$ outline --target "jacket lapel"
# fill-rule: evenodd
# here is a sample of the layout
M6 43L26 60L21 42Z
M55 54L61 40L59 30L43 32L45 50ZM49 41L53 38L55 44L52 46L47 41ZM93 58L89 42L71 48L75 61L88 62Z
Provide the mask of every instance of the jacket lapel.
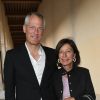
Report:
M31 62L26 48L25 45L24 45L22 49L23 56L22 59L24 59L24 63L25 69L26 69L28 74L26 75L29 75L30 81L32 81L35 85L39 86L39 85L35 72ZM21 53L21 55L22 55L22 54Z
M46 80L47 82L52 72L51 70L52 70L51 66L52 64L52 60L54 60L50 57L53 57L50 55L52 55L50 51L49 53L49 50L47 48L43 47L43 48L45 52L46 58L44 71L42 77L41 84L39 85L44 86L46 86L46 82L47 84Z

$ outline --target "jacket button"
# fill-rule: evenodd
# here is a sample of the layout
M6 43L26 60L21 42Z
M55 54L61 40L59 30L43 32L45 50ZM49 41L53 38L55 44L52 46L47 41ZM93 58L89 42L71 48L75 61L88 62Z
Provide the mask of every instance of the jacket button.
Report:
M71 82L68 83L71 85Z
M72 92L72 90L69 91Z
M71 76L69 73L69 78Z
M61 92L62 94L62 89Z

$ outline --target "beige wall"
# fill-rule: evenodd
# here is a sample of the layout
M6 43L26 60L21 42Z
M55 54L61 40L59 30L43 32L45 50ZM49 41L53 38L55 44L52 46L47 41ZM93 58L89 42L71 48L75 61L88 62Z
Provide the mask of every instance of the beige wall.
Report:
M66 37L73 37L80 51L82 61L81 66L87 67L90 71L93 83L95 88L96 94L99 94L100 96L100 77L99 79L100 74L99 70L100 70L100 49L100 0L61 0L43 0L43 1L39 9L39 11L43 13L46 19L47 26L46 27L45 38L44 36L43 43L46 45L55 48L55 46L60 39Z
M45 35L43 41L43 43L49 46L54 47L55 47L55 46L57 43L60 37L61 38L68 37L72 36L71 21L71 18L69 17L70 15L70 3L69 1L71 0L63 0L63 3L62 0L43 0L42 4L40 6L39 11L43 13L45 17L46 21L46 30Z
M84 0L83 5L82 3L81 7L78 3L74 6L80 6L79 8L80 9L76 9L75 18L76 18L75 21L75 28L76 36L75 38L78 46L81 52L82 62L82 66L88 67L90 70L93 81L95 88L97 94L100 94L100 77L99 79L100 73L100 46L99 42L100 44L100 0Z

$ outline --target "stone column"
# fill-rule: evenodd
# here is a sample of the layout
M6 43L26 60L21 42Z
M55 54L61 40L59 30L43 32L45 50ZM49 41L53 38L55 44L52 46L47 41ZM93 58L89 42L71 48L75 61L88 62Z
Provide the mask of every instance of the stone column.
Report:
M8 25L7 18L5 15L4 7L2 1L0 0L0 46L1 56L0 54L1 58L0 56L1 60L0 58L1 66L0 67L1 71L0 76L1 74L2 83L2 87L0 83L0 88L1 86L3 90L3 75L4 63L5 55L7 50L13 48L13 44L11 36Z

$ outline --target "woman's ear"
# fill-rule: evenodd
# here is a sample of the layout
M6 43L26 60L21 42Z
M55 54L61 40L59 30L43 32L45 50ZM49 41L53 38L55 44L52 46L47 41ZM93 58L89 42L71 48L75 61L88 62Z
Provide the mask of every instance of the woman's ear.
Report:
M74 53L74 57L76 58L76 53Z

